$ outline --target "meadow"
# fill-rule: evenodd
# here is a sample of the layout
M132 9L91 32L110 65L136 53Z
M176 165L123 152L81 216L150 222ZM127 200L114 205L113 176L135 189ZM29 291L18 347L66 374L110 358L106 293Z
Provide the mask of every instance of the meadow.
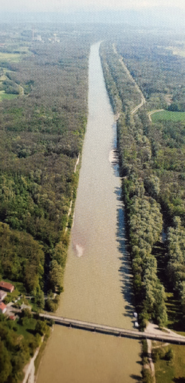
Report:
M0 52L0 62L5 62L5 61L17 63L22 59L22 54L16 53L8 53Z
M175 122L181 121L185 121L185 112L180 112L164 111L160 111L162 112L158 112L154 113L151 117L152 119L152 122L163 121L170 121L168 120Z
M5 91L0 91L0 101L5 100L11 100L17 97L17 95L13 94L6 94Z
M173 353L173 357L172 361L168 361L163 357L157 360L155 364L156 378L157 383L172 383L170 382L179 383L184 383L185 381L185 366L184 362L185 358L185 348L182 346L174 345L169 348L171 348ZM164 350L167 347L163 347Z

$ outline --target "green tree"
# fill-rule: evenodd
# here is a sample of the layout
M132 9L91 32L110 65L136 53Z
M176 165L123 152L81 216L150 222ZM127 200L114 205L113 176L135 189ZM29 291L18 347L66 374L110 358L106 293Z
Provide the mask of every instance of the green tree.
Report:
M60 287L62 282L63 270L61 266L60 266L56 260L55 260L51 261L49 276L49 282L51 287L53 291L56 291L58 287Z
M11 373L12 369L11 361L9 352L8 351L5 347L3 342L0 339L0 382L3 383L7 382L7 380Z

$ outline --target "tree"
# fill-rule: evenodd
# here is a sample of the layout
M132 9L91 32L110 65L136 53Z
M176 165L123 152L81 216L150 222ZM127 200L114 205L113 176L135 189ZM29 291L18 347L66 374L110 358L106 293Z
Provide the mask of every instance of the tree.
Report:
M45 304L44 295L43 291L39 290L41 291L37 291L34 297L34 301L39 307L39 308L43 309Z
M55 260L51 261L49 276L49 282L51 287L53 291L56 291L59 286L60 288L62 281L63 271L61 266L60 266L56 260Z
M6 382L8 378L11 373L12 369L10 357L10 355L8 351L6 349L3 342L0 339L0 381L1 383L5 383Z
M48 327L45 321L38 320L35 328L35 331L41 335L44 335L48 329Z

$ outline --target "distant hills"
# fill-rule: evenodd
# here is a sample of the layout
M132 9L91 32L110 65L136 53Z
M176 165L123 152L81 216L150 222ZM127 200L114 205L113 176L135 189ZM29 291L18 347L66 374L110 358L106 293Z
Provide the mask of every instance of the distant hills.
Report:
M163 27L179 29L180 28L185 28L185 10L177 8L152 8L145 8L138 10L110 10L94 11L80 10L72 12L56 13L41 12L39 13L34 12L30 13L22 12L17 13L9 12L0 12L0 22L32 22L36 23L41 22L49 22L54 23L58 22L67 23L92 23L115 24L124 23L132 25L130 26L155 27Z

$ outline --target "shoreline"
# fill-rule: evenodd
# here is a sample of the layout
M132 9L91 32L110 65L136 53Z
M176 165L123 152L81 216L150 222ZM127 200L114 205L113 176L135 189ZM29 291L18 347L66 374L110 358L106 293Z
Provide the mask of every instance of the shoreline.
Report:
M25 372L25 375L23 381L22 379L22 383L34 383L36 382L35 367L35 361L43 344L44 338L45 337L42 337L41 344L36 350L33 357L31 359L29 363L24 367L23 372Z

